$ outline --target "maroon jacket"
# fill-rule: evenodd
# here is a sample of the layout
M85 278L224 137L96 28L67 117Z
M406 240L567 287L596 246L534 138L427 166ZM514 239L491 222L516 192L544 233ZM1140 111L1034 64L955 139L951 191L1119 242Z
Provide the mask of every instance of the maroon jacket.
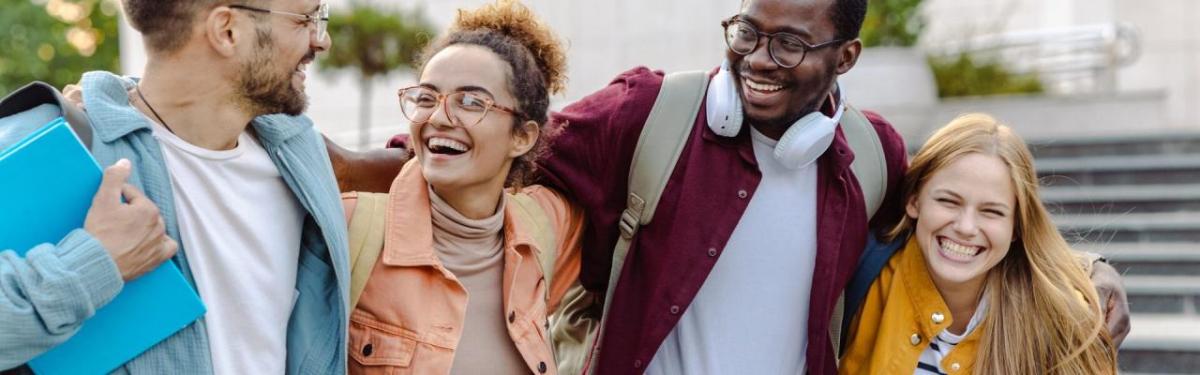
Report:
M599 374L640 374L705 282L744 212L761 178L747 129L734 138L720 137L708 129L702 106L694 128L663 193L653 221L641 227L632 244L615 292L597 367ZM630 164L639 136L659 91L664 75L641 67L622 73L607 87L571 105L551 118L550 154L539 162L542 183L559 189L585 209L588 221L585 231L581 280L586 288L603 294L607 283L613 248L619 235L618 222L625 205ZM818 161L818 250L810 303L807 364L812 374L836 374L836 359L828 340L829 320L838 295L848 282L866 243L868 223L861 191L849 166L854 156L839 128L832 145ZM907 165L902 139L882 117L867 113L881 139L888 162L888 196L876 217L877 222L892 222L902 211L897 187Z

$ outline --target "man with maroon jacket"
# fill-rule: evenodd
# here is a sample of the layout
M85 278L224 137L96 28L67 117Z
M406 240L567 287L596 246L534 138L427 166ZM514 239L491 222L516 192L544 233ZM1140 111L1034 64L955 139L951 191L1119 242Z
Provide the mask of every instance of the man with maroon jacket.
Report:
M822 115L828 124L836 124L843 106L835 78L853 67L863 46L857 37L866 12L867 0L744 0L738 14L725 21L728 71L717 70L693 129L661 197L653 222L640 228L629 252L612 299L596 370L600 374L836 373L836 353L829 337L829 322L838 298L854 272L868 237L869 223L891 224L901 212L899 184L907 165L904 142L888 122L873 113L866 114L880 140L886 160L888 195L872 220L867 217L863 193L850 166L855 156L839 126L820 127L810 120ZM610 85L553 115L550 126L560 130L540 164L543 184L557 188L584 207L588 216L581 281L588 290L605 293L621 213L626 207L629 168L641 132L663 82L663 73L637 67L618 76ZM371 170L364 157L333 148L335 167L345 189L385 190L363 174L379 173L395 166ZM722 129L709 122L717 114L744 115L744 120ZM735 104L712 97L720 92L736 93Z
M863 46L856 37L866 11L866 0L745 0L738 14L725 22L729 80L712 79L707 96L718 95L718 85L731 85L739 95L746 125L735 133L718 134L708 123L720 100L707 99L662 196L652 223L640 228L615 289L596 373L704 374L733 373L787 374L836 372L836 355L829 341L829 322L836 300L852 274L867 240L868 222L863 193L850 167L854 154L840 129L791 129L797 121L819 110L818 116L837 117L836 77L852 69ZM550 156L541 163L545 184L561 188L586 209L588 218L581 283L590 290L605 290L620 216L626 205L629 166L640 134L661 86L663 75L640 67L622 74L606 88L566 108L551 121L565 130L552 142ZM903 140L879 115L867 114L884 148L890 193L876 217L893 217L900 206L896 193L907 164ZM779 142L789 130L811 142ZM781 155L792 152L812 156L795 162Z

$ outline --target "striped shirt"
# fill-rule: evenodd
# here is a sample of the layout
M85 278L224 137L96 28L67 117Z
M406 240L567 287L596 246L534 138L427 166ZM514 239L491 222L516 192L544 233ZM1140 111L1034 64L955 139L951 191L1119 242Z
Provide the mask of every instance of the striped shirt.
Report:
M964 332L960 334L954 334L945 329L934 337L919 358L918 364L914 374L917 375L946 375L945 369L941 368L941 362L955 347L962 339L968 335L982 322L986 309L986 295L981 301L975 312L971 318Z

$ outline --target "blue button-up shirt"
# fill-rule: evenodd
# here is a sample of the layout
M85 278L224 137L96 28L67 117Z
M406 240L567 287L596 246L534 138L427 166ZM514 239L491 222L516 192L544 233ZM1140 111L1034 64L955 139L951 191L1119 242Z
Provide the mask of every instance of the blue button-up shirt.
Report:
M253 130L279 170L286 183L306 211L296 283L298 297L288 323L286 372L294 374L328 374L345 372L348 305L348 238L337 186L322 138L306 117L271 115L253 119ZM56 244L43 244L31 250L23 260L10 251L0 252L0 369L17 365L69 339L82 323L120 291L122 284L119 272L98 241L80 228ZM128 93L136 81L104 72L90 72L83 76L84 104L95 133L91 153L101 165L110 165L125 157L134 164L128 183L143 191L160 209L169 236L182 245L169 175L161 150L147 119L129 103ZM213 372L204 319L200 319L117 369L115 373L152 374L208 374ZM174 260L190 283L195 283L187 262L187 249L181 246Z

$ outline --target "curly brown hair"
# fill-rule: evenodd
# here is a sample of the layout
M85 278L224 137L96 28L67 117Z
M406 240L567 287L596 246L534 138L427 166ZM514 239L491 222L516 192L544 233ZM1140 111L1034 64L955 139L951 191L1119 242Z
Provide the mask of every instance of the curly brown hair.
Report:
M421 71L431 57L447 47L460 44L476 45L486 48L496 54L511 67L511 75L507 77L508 87L518 102L519 115L515 116L512 129L514 134L523 133L522 125L527 121L535 121L543 133L529 152L513 160L505 185L519 187L531 181L536 167L536 160L545 152L548 135L545 131L549 113L549 95L561 92L566 86L566 62L565 49L551 29L526 6L515 0L499 0L472 10L459 10L455 21L447 33L425 49L421 59Z

